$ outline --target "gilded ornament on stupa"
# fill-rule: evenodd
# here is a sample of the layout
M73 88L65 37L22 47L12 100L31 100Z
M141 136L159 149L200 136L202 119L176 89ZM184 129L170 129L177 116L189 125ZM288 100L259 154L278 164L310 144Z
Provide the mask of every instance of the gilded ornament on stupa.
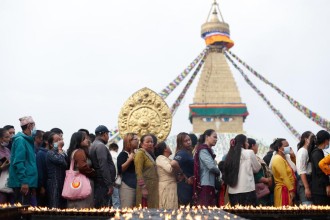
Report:
M172 115L170 109L167 104L158 94L151 90L145 87L145 88L139 90L129 97L121 109L118 122L119 134L123 138L126 133L132 132L137 133L139 137L146 134L153 134L157 137L159 141L163 141L166 139L170 132L172 124Z

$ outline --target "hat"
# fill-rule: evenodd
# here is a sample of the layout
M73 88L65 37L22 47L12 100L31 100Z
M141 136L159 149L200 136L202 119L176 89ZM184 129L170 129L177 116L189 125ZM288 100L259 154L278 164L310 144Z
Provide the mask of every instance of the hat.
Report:
M30 116L25 116L21 118L19 118L20 124L20 126L23 126L31 123L35 123L32 117Z
M99 125L95 130L95 134L106 132L110 132L107 127L103 125Z

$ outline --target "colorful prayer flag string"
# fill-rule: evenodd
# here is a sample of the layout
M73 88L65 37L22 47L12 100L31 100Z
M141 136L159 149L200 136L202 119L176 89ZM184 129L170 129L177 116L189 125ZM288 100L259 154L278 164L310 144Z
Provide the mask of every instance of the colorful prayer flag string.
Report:
M185 70L163 89L159 94L163 99L166 99L169 95L170 93L174 91L174 90L185 78L189 73L198 63L204 55L208 52L209 48L208 47L202 51L198 56Z
M177 109L180 105L182 101L185 96L186 93L190 87L200 70L203 65L208 54L209 53L205 53L203 57L200 61L200 63L199 63L191 77L178 97L176 100L173 104L171 108L172 115L173 117Z
M258 73L243 61L230 51L227 52L253 74L263 82L268 85L274 89L283 97L289 101L291 105L292 105L301 112L308 118L315 122L317 124L322 127L328 131L330 131L330 121L322 117L308 108L301 104L283 91L275 85Z
M293 127L284 117L280 112L280 111L275 108L265 96L252 82L239 66L231 59L229 55L226 52L224 53L227 58L232 64L240 73L248 84L249 85L253 88L258 95L262 98L273 112L283 123L295 137L299 140L300 140L300 135Z
M118 136L119 132L119 131L117 127L116 127L112 129L110 129L109 136L109 142L114 143L116 143L120 141L121 139L119 135Z

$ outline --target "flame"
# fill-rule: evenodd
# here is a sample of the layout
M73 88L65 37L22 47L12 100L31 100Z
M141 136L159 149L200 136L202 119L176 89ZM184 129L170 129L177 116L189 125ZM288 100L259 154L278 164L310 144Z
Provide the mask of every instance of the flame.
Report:
M162 219L190 219L201 220L211 216L215 219L237 219L242 213L256 213L263 214L273 213L304 215L304 213L309 214L315 214L319 215L321 213L325 215L330 215L330 206L311 205L287 206L278 207L268 206L245 206L239 205L231 206L227 204L221 207L212 207L196 206L188 207L180 206L180 208L175 210L149 209L140 207L117 209L112 208L114 207L103 207L99 209L93 208L74 209L76 208L61 209L44 207L30 207L26 208L18 203L13 205L7 204L0 204L0 208L5 209L15 207L22 207L32 213L39 213L43 215L61 215L76 215L80 213L85 216L92 215L107 215L111 216L111 219L134 219L138 218L145 219L152 219L155 215L160 217Z

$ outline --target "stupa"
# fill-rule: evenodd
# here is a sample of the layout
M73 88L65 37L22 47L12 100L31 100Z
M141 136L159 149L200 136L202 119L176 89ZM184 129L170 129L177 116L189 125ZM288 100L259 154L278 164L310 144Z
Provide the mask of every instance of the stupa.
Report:
M232 73L229 67L223 52L225 49L229 49L235 44L230 38L229 24L225 23L220 10L218 4L215 0L212 6L206 22L201 26L201 36L205 41L206 45L210 48L203 67L193 99L193 103L189 105L190 111L190 120L193 126L193 133L202 133L207 129L213 129L218 133L230 133L232 134L243 133L243 123L248 114L246 104L241 102L241 97Z

